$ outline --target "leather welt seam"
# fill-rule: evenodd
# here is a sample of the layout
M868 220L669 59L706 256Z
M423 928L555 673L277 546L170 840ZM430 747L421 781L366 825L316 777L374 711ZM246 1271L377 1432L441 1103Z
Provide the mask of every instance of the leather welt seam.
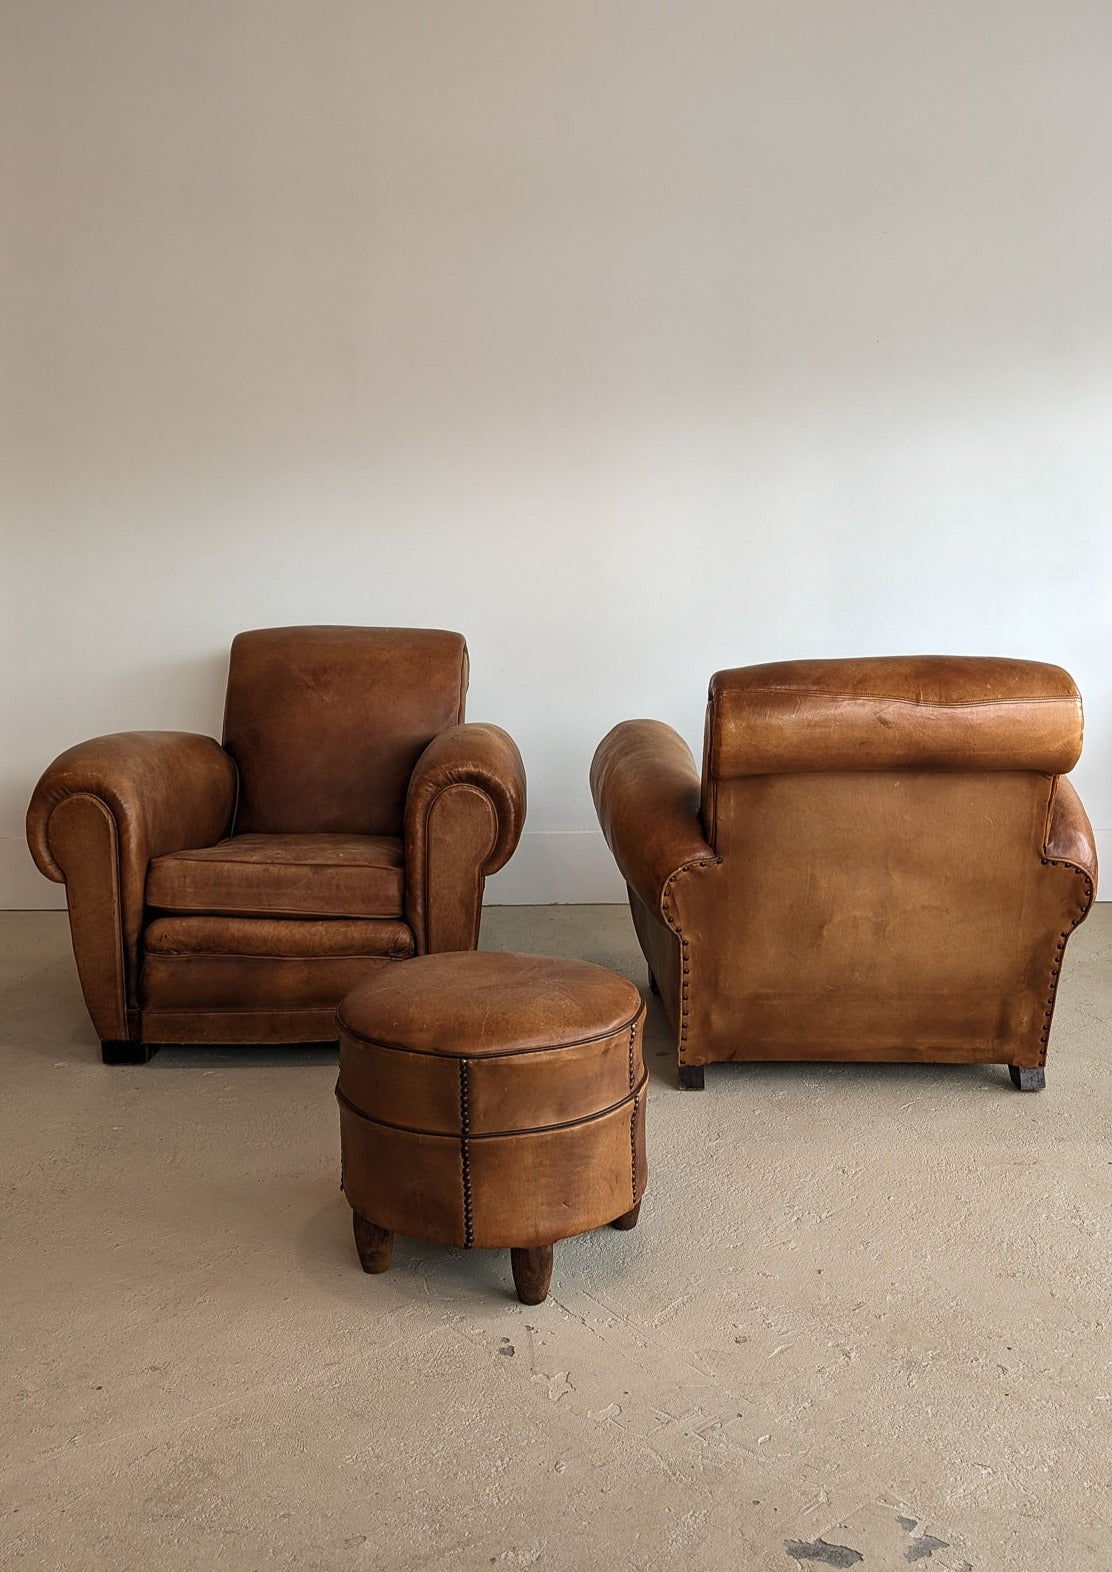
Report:
M220 904L212 901L198 899L196 904L173 907L149 900L146 905L151 912L173 917L189 916L196 917L231 917L254 920L333 922L385 922L404 925L404 915L396 911L366 912L350 912L323 914L314 909L300 910L285 908L250 909L245 905Z
M281 953L247 952L166 951L148 950L144 951L144 958L149 961L169 961L178 962L196 960L208 962L215 961L231 961L237 963L257 960L272 961L323 962L342 960L382 960L409 959L412 954L412 948L408 946L402 954L381 950L354 952L330 952L326 954L306 955L288 952Z
M647 1073L634 1091L608 1107L590 1114L545 1125L532 1125L520 1128L492 1131L476 1132L468 1128L462 1133L454 1130L435 1131L386 1120L369 1115L351 1103L344 1093L337 1089L336 1096L341 1106L363 1122L399 1132L435 1139L471 1142L543 1134L572 1128L600 1120L636 1103L645 1089L648 1077ZM463 1112L462 1086L466 1078L461 1072L461 1116Z
M626 1021L606 1031L577 1039L539 1045L534 1047L500 1048L487 1053L476 1053L474 1049L459 1055L452 1049L423 1048L369 1036L350 1026L343 1017L342 1011L338 1014L339 1023L347 1035L362 1044L386 1050L439 1058L467 1057L484 1061L562 1051L605 1041L611 1038L619 1039L634 1026L644 1010L644 1005L640 1003L637 1012Z
M682 1065L685 1060L687 1044L687 1024L689 1009L689 987L690 961L689 940L669 909L670 891L672 886L685 872L723 864L721 856L712 855L688 861L672 873L667 880L661 894L661 912L667 925L676 935L679 941L681 970L680 981L680 1016L677 1046L678 1061Z
M768 687L760 689L745 690L744 694L725 699L725 704L749 707L763 694L776 693L813 701L819 706L834 702L878 702L900 704L915 708L957 709L970 708L1006 708L1030 705L1067 705L1072 708L1079 707L1079 701L1067 696L1037 696L971 700L945 700L917 699L906 696L878 693L845 693L786 687ZM721 695L717 701L720 705L724 701ZM800 717L792 716L793 723Z
M404 870L404 863L390 864L363 862L346 863L333 861L290 861L285 863L272 860L222 855L218 857L186 852L169 854L175 864L187 863L195 867L207 868L228 866L258 868L271 872L276 868L283 868L291 876L300 872L324 871L335 874L347 874L360 875L373 870L374 874L400 872Z
M335 1010L331 1005L314 1005L292 1004L286 1007L241 1006L204 1006L174 1007L145 1005L138 1012L144 1020L167 1017L206 1020L228 1016L269 1016L301 1018L307 1016L325 1015L334 1018ZM335 1035L318 1040L335 1044ZM234 1046L269 1046L243 1043Z
M469 1130L470 1120L469 1097L469 1066L466 1057L459 1061L459 1095L461 1178L463 1203L464 1241L465 1248L472 1248L474 1244L473 1211L473 1197L470 1161Z
M71 792L52 808L45 827L48 843L50 822L58 808L68 801L79 800L89 801L102 811L111 828L112 862L112 881L115 895L117 920L113 926L114 949L117 961L115 991L125 1038L129 1032L129 1015L133 1008L128 1002L137 986L137 979L129 974L138 969L138 962L129 964L128 948L126 938L126 919L122 881L119 825L111 806L102 796L92 792Z

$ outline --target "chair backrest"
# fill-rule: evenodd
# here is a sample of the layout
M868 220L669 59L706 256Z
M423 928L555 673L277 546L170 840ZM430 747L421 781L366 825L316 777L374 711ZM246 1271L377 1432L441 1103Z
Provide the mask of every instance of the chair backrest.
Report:
M711 681L705 738L702 806L706 836L719 854L728 889L722 921L732 955L744 955L744 990L765 1034L801 1030L787 1003L812 1000L826 1041L853 1040L864 1029L881 1044L978 1034L995 1037L1017 1029L1005 999L1046 999L1045 967L1035 935L1051 918L1037 890L1054 781L1078 760L1082 737L1081 704L1072 679L1057 667L1005 659L912 657L792 662L720 672Z
M419 756L435 735L463 719L468 676L467 647L461 634L439 630L308 626L256 630L239 634L232 643L223 738L240 774L235 832L294 833L336 832L401 835L407 786Z

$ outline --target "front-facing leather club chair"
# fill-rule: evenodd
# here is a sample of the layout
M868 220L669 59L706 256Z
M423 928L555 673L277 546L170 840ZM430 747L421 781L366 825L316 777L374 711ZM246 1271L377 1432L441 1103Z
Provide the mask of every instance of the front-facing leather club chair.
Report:
M1003 1063L1019 1089L1041 1089L1056 990L1066 944L1093 901L1097 869L1092 829L1067 773L1077 761L1082 743L1082 706L1072 679L1058 667L1009 659L911 657L799 661L721 671L711 679L701 777L686 743L668 726L647 719L615 726L596 751L590 779L603 830L628 886L634 925L675 1037L681 1086L702 1088L705 1065L721 1061L816 1060Z
M66 885L72 940L84 997L108 1063L143 1062L157 1044L321 1041L336 1038L335 1009L345 993L374 969L411 955L476 948L485 877L503 866L518 844L525 813L525 777L517 746L497 725L463 723L469 657L461 635L437 630L294 627L243 632L232 644L222 745L207 736L170 732L128 732L83 742L55 759L35 788L28 815L28 843L40 871Z

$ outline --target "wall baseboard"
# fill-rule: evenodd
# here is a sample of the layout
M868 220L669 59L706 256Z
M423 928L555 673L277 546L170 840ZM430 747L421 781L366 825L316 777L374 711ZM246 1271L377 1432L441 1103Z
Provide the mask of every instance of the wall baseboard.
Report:
M627 892L600 831L525 831L514 857L502 871L487 881L485 901L495 905L595 904L624 903ZM22 836L0 837L0 909L61 909L65 906L64 888L45 879L35 867ZM1112 870L1112 828L1095 831L1101 865ZM1112 900L1112 875L1100 889L1100 898Z

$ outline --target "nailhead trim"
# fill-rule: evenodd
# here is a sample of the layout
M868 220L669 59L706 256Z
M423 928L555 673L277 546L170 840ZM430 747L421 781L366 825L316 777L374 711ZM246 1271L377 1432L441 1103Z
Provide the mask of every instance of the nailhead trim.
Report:
M669 909L669 892L679 877L689 870L721 865L722 857L699 859L684 865L673 873L666 882L661 896L661 910L666 922L679 939L681 946L681 980L680 1021L677 1046L679 1065L684 1066L687 1043L687 1019L689 1012L689 988L690 962L689 943Z
M469 1062L465 1057L459 1060L461 1174L462 1178L465 1248L472 1248L474 1244L473 1207L469 1146Z
M640 1098L635 1096L631 1116L630 1129L631 1151L631 1188L632 1201L635 1206L638 1200L637 1189L637 1157L636 1132Z
M1094 891L1092 881L1084 871L1072 863L1043 856L1041 860L1042 866L1067 869L1082 879L1084 886L1084 900L1076 916L1071 919L1069 929L1060 932L1059 939L1055 946L1055 959L1050 968L1050 978L1043 1025L1039 1040L1040 1044L1040 1067L1045 1067L1048 1049L1048 1043L1061 969L1062 956L1071 933L1085 917L1093 900Z

